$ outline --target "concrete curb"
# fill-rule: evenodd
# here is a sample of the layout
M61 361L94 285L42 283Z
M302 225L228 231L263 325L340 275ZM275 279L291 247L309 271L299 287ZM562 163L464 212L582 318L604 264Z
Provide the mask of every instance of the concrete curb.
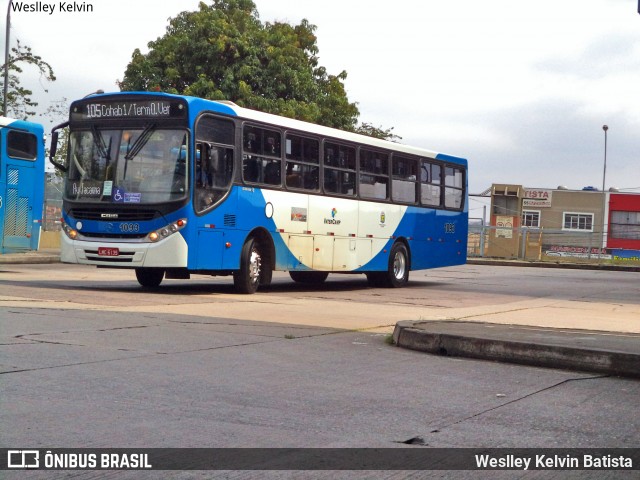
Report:
M612 265L600 264L578 263L560 263L537 261L511 260L490 259L468 258L466 263L472 265L508 266L513 267L526 267L549 268L564 269L587 270L612 271L640 272L640 266L630 265Z
M396 324L393 335L394 343L400 347L440 355L480 359L542 367L582 371L629 377L640 378L640 353L593 349L539 342L518 341L483 337L478 335L468 336L431 331L425 326L425 322L401 321ZM422 328L415 328L418 323Z
M0 255L0 264L41 264L60 263L60 254L27 253L22 254L6 254Z

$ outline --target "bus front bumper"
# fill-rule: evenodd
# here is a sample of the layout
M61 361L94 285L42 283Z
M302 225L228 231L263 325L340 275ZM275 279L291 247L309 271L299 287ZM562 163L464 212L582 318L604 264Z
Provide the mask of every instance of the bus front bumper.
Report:
M180 233L176 233L156 243L132 243L105 241L72 240L62 233L61 250L61 262L66 263L94 265L100 266L133 268L146 267L177 268L187 268L188 247L184 238Z

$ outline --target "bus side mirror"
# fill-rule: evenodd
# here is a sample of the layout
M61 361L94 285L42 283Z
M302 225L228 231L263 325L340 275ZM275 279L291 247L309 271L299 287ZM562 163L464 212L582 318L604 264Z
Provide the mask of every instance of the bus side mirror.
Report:
M55 156L57 151L58 144L59 130L63 129L69 125L69 121L56 126L52 129L51 136L51 146L49 154L49 160L52 165L63 172L67 172L68 168L66 165L55 160Z

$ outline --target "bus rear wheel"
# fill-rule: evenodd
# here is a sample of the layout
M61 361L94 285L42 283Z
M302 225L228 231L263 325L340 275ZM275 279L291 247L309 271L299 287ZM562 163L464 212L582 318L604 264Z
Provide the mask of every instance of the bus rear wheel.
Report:
M165 272L164 269L156 268L136 268L135 271L137 280L141 286L149 288L154 288L158 287L161 283L164 277Z
M257 242L254 238L250 238L245 243L242 249L240 261L240 269L233 273L234 287L238 293L248 294L252 294L257 291L263 276L263 258Z
M409 257L407 247L402 243L395 243L392 247L388 262L388 268L386 272L371 272L367 273L367 279L370 285L376 287L398 288L404 286L408 283L410 267L409 264Z
M321 284L326 280L328 276L328 272L310 271L289 271L290 276L294 282L306 284Z

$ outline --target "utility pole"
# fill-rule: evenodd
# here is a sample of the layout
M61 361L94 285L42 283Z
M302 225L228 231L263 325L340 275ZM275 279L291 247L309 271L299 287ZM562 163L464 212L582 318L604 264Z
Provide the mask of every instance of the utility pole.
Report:
M10 15L12 3L12 0L9 0L8 4L6 22L5 50L4 80L3 91L3 116L7 116L7 96L8 92L9 70L10 32Z

